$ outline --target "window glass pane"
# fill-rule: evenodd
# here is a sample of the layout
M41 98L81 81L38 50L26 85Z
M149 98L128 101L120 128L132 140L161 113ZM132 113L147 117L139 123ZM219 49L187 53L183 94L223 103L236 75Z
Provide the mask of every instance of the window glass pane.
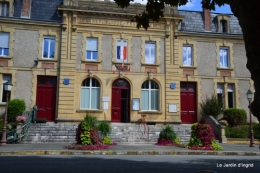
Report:
M91 60L91 51L87 51L86 55L86 59Z
M9 48L9 33L0 32L0 47L3 48Z
M98 49L98 39L96 38L87 38L87 43L86 44L87 48L86 49L90 51L97 51Z
M46 83L46 78L44 77L39 77L38 79L38 83L41 84L46 84L47 82Z
M220 67L226 68L229 67L228 60L228 49L221 48L219 53L220 55Z
M149 89L149 81L145 81L142 85L142 89Z
M82 88L81 91L81 108L89 109L87 108L89 108L90 100L90 88Z
M181 90L186 90L187 88L187 83L181 83Z
M158 110L158 90L152 90L151 93L151 110Z
M155 50L156 48L155 43L146 43L145 46L145 62L148 63L153 63L153 65L156 61L156 57L155 59L156 55L156 50Z
M234 108L234 93L232 92L228 92L228 107L230 108Z
M149 91L147 90L142 90L142 110L149 110Z
M56 86L56 79L54 78L49 78L49 85Z
M91 109L99 109L99 105L100 95L100 88L92 88L91 91Z
M150 81L151 83L151 89L158 89L158 86L156 82L152 81Z
M195 89L195 84L193 83L189 83L189 89L190 91L194 91Z
M223 84L217 84L217 93L223 93Z
M51 39L50 42L50 58L54 58L55 52L55 40Z
M183 66L192 66L192 47L190 46L183 46Z
M95 50L94 52L91 53L93 53L92 60L97 60L98 54Z
M3 50L3 54L4 56L8 56L9 54L9 49L8 48L4 48Z
M99 83L96 79L92 78L91 77L92 81L92 87L100 87Z
M90 87L90 78L85 79L82 83L82 86Z
M48 39L44 39L44 45L43 52L43 56L44 58L48 58L48 52L49 44L49 40Z

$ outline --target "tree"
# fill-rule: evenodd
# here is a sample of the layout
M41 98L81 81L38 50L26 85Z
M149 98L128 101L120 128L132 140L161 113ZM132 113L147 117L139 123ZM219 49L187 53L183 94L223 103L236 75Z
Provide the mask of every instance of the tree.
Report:
M251 74L251 78L254 82L255 90L254 99L250 106L250 108L253 114L258 120L260 122L260 67L260 14L258 10L260 9L260 1L258 0L205 0L201 0L202 7L210 10L214 10L216 5L221 6L225 4L230 5L231 10L238 19L240 25L242 29L246 52L247 59L247 63L246 65ZM189 1L193 0L147 0L146 8L141 14L137 14L133 20L137 23L137 28L143 27L145 29L149 29L149 21L154 21L158 22L164 15L163 14L165 6L181 6L185 5ZM121 8L125 8L130 5L130 1L134 2L134 0L114 0Z

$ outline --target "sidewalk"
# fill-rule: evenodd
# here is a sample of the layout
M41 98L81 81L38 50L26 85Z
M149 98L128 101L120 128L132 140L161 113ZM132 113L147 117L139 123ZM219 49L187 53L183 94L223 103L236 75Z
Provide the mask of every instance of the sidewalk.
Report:
M254 147L249 147L249 145L237 144L219 144L223 147L223 151L217 151L195 150L190 150L186 148L179 147L173 146L157 146L153 144L120 144L120 143L115 146L111 146L106 150L97 150L93 151L87 150L75 150L67 149L64 147L70 144L66 143L41 143L19 144L8 144L5 146L0 146L0 155L226 155L249 156L260 156L260 151L259 146L257 141Z

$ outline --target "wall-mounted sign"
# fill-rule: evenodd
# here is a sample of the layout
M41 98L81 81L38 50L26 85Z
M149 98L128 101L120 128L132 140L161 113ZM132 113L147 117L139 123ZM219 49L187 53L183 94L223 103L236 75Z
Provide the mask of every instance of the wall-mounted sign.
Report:
M110 101L110 97L108 96L103 96L102 99L103 102L109 102Z
M108 110L108 104L109 102L104 101L103 104L103 110Z
M177 112L177 104L169 104L169 112Z
M70 81L70 79L66 78L64 78L63 84L65 85L69 85Z
M132 101L132 110L140 110L140 99L138 98L133 98Z
M170 89L175 89L176 87L176 83L171 83L170 85Z

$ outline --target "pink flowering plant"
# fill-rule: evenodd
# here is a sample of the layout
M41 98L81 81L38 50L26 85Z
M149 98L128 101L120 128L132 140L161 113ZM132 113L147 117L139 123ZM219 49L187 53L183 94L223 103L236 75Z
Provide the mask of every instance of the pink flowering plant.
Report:
M212 126L208 124L200 124L196 123L192 125L191 130L191 137L189 142L186 147L193 150L223 150L223 148L216 143L215 138L215 137Z
M17 122L22 122L23 124L26 120L26 117L21 115L22 116L17 116L16 119Z

